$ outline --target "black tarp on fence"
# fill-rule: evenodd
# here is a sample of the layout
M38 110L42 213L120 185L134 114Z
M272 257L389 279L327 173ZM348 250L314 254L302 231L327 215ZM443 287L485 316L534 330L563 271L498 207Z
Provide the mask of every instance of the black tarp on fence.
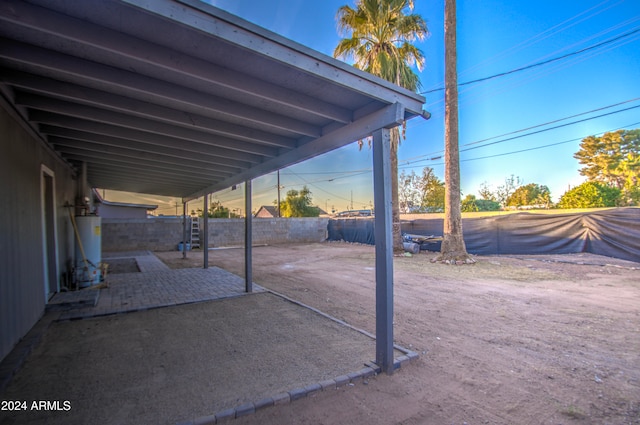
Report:
M548 214L522 213L476 218L463 218L463 233L466 246L469 253L484 255L493 254L561 254L586 252L640 262L640 208L620 208L608 210L570 214ZM375 244L373 219L331 219L328 225L328 239L371 244ZM410 221L403 221L402 228L403 233L441 236L443 232L443 219L419 219ZM439 250L441 244L435 243L428 249Z

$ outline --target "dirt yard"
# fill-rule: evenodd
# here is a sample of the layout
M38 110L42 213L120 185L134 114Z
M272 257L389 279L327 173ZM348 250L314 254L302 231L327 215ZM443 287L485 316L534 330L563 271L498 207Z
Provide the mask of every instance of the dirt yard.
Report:
M478 257L476 265L454 266L429 263L434 254L422 252L414 257L395 257L395 342L420 353L420 359L391 377L381 376L336 394L323 393L285 405L269 408L235 422L241 424L500 424L640 424L640 264L591 255ZM298 300L370 332L375 332L374 248L370 246L341 243L261 247L253 248L254 282ZM210 263L241 275L244 269L242 249L210 250ZM202 267L202 253L194 251L184 261L178 251L156 254L173 267Z

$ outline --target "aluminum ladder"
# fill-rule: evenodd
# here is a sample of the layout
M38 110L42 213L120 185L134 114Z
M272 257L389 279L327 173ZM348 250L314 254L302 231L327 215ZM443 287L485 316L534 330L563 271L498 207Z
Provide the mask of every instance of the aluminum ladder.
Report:
M198 217L195 217L191 218L191 238L190 243L191 249L198 248L200 248L200 234L199 219Z

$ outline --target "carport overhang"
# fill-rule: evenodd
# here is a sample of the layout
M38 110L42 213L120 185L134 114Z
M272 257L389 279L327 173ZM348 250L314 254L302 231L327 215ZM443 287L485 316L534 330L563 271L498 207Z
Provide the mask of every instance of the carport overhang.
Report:
M196 0L94 0L81 2L62 0L5 1L0 3L0 101L27 129L79 175L85 166L87 182L93 187L178 197L186 202L240 183L246 183L246 205L249 212L251 179L327 152L366 137L373 136L376 213L377 345L376 361L387 373L393 371L393 287L390 200L389 129L416 116L427 115L422 109L424 98ZM250 290L251 248L250 217L248 213L246 253L248 284Z

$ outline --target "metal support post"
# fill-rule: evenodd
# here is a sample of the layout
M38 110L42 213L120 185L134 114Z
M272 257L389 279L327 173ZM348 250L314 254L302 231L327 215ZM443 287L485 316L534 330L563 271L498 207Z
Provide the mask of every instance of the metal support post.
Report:
M252 204L251 200L252 188L251 180L247 180L245 183L245 290L248 294L252 292L252 214L251 212Z
M376 280L376 362L386 374L392 374L394 369L393 344L393 248L392 225L391 171L390 148L390 129L381 129L373 132L373 167L375 214L375 258Z
M187 235L189 223L187 221L187 203L183 201L183 228L182 249L182 255L183 259L187 259Z
M204 198L203 217L203 242L201 248L203 251L203 268L207 270L209 266L208 257L208 249L209 243L208 239L209 235L208 228L208 194L205 194Z

